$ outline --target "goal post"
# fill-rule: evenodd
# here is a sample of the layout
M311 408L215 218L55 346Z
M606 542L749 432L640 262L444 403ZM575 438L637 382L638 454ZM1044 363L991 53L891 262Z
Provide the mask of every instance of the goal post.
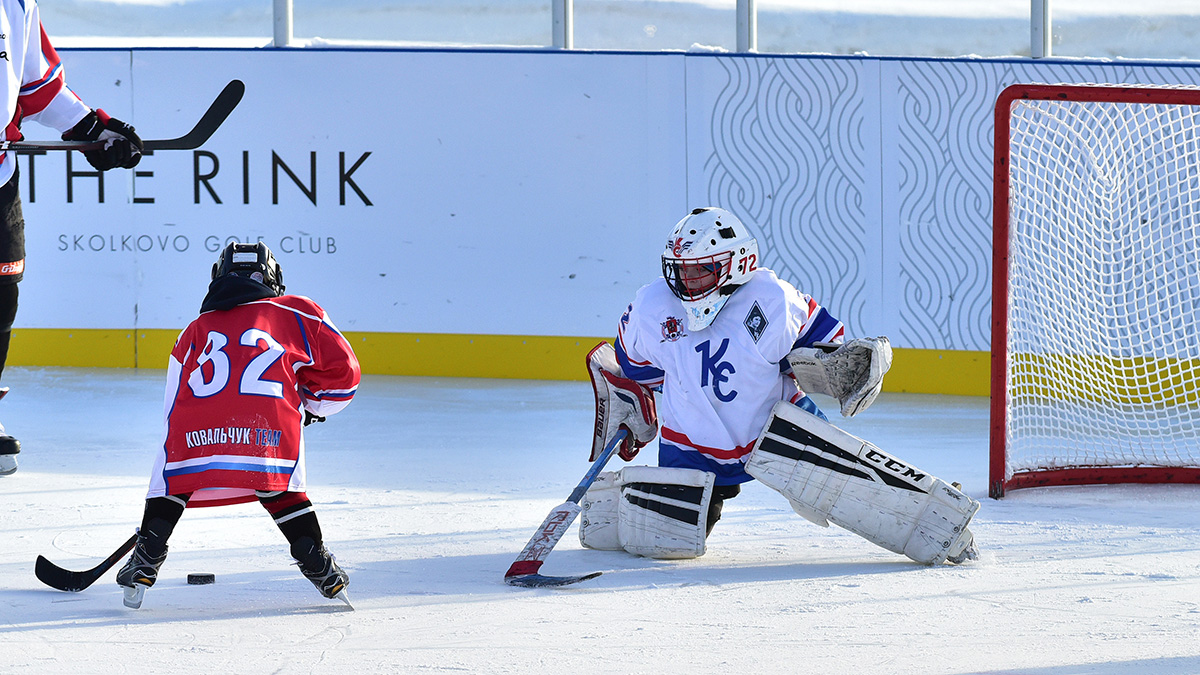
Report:
M1007 87L996 100L995 127L991 404L989 495L998 499L1011 489L1036 486L1112 483L1200 483L1200 89L1138 86L1021 84Z

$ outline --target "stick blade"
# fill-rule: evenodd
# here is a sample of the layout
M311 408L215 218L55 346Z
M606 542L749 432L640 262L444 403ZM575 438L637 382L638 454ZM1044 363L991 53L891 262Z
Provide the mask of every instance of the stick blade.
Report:
M39 555L35 563L35 574L38 579L50 587L69 592L76 592L84 590L102 576L134 548L137 540L137 533L134 534L106 559L98 565L88 570L78 572L65 569L51 562L43 556Z
M240 80L235 79L228 82L193 128L186 134L177 138L160 140L144 140L144 151L151 152L158 150L191 150L199 147L211 137L240 102L245 92L245 84Z
M598 577L603 572L594 572L589 574L570 576L550 576L538 574L528 574L506 577L505 581L507 585L528 588L552 588L570 585Z
M88 587L95 579L86 573L73 572L59 567L39 554L35 563L35 574L38 579L50 587L67 592L79 592Z

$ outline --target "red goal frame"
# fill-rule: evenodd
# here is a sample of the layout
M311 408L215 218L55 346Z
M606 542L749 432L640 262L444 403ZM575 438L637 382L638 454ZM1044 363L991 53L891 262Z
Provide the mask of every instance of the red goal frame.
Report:
M1005 88L998 97L995 109L993 219L993 277L992 310L989 497L1000 499L1007 490L1043 486L1130 483L1200 483L1200 467L1192 468L1150 466L1085 467L1019 472L1006 480L1007 373L1009 247L1010 233L1010 123L1013 104L1020 100L1061 100L1101 102L1192 105L1200 106L1200 89L1176 89L1144 86L1017 84Z

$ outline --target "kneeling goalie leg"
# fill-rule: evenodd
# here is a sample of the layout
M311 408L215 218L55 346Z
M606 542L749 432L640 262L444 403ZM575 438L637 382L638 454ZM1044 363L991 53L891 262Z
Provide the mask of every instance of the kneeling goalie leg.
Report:
M960 562L976 557L972 535L966 527L981 505L947 483L901 461L870 444L784 401L774 407L771 418L748 458L746 472L787 497L798 514L822 526L832 522L883 547L923 563Z
M695 558L704 554L708 514L713 488L714 474L692 469L643 466L629 466L620 471L603 473L585 495L581 503L583 517L580 528L580 541L586 547L607 550L622 550L641 556L663 559Z

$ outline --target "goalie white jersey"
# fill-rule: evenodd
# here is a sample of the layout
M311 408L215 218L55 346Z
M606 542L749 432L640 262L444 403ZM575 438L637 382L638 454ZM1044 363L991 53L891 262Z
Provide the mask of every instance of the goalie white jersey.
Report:
M716 485L730 485L752 480L744 471L744 462L776 402L786 400L795 403L803 397L784 358L794 347L843 340L844 326L813 299L765 268L759 268L731 295L710 326L694 333L688 330L683 305L661 278L641 288L621 319L615 349L625 375L648 386L663 388L658 410L661 424L659 465L698 469L716 474Z

